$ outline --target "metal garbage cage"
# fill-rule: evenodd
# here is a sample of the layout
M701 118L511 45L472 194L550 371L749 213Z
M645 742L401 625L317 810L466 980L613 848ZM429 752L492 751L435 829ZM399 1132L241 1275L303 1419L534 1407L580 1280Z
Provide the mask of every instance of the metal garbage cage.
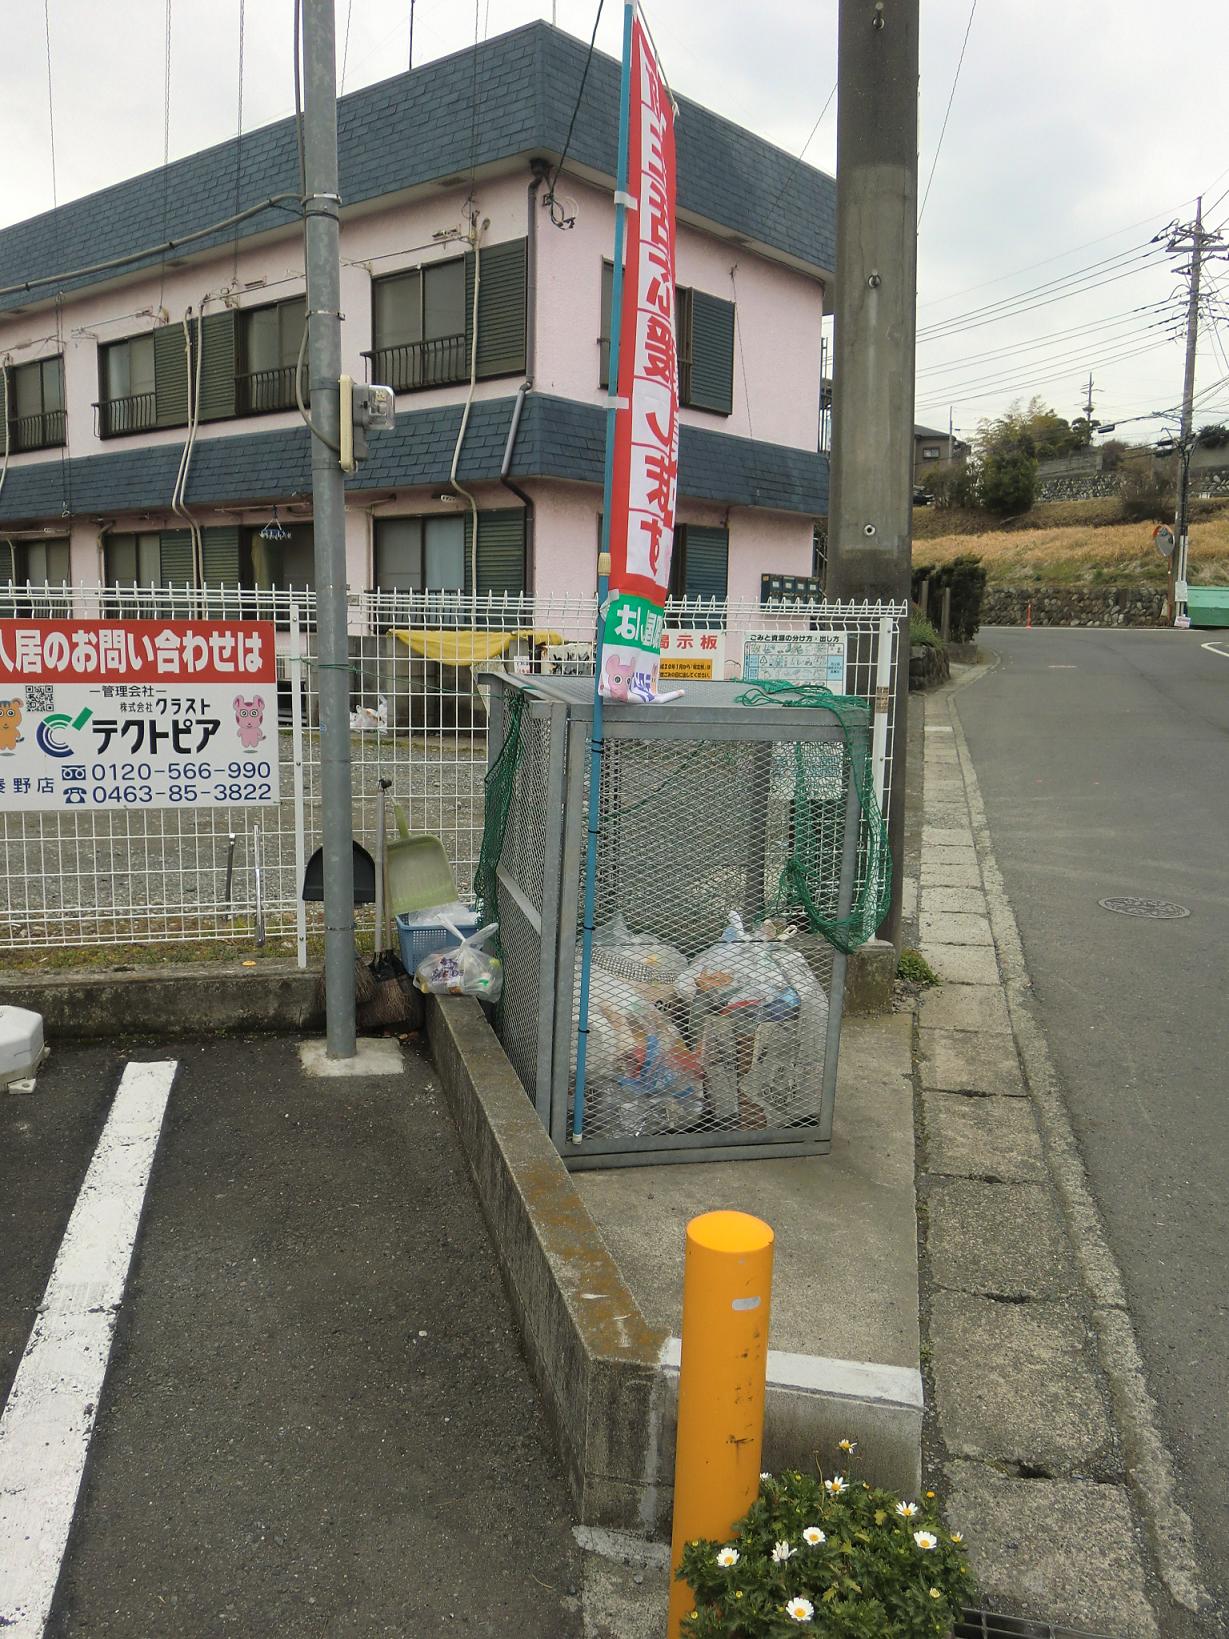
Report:
M870 711L862 701L840 698L840 712L773 702L749 705L746 683L702 683L671 702L606 704L583 1142L572 1141L593 689L592 679L491 675L488 769L502 771L502 806L488 789L484 859L489 863L484 914L499 920L505 982L496 1021L503 1047L569 1168L827 1153L830 1149L846 958L791 902L789 865L805 839L815 900L834 924L849 915L858 870L860 801L853 763L869 744Z

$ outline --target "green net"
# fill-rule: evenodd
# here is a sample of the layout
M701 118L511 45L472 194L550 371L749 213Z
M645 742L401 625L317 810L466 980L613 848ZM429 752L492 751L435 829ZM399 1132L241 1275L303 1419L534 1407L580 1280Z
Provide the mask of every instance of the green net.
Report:
M526 700L526 694L520 690L508 690L505 705L507 716L504 742L484 781L484 824L482 840L474 881L474 893L481 921L498 920L497 889L497 871L502 855L520 754L521 726Z
M822 934L836 949L848 954L874 935L887 912L891 893L891 854L887 830L875 792L871 750L871 723L864 700L833 693L822 685L764 679L735 697L741 706L784 706L826 711L837 719L844 733L841 746L795 740L775 747L774 783L792 782L790 840L770 912L786 915L802 911L811 930ZM849 912L842 916L832 902L832 881L840 865L846 820L845 807L849 780L856 788L860 809L857 862L853 897Z

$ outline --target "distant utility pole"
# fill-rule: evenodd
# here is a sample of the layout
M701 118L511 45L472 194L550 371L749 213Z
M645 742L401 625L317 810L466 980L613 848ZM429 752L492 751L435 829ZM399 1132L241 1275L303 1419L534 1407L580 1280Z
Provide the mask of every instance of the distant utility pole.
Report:
M835 361L827 593L832 598L908 601L910 593L916 309L918 6L886 6L883 0L839 0ZM908 625L901 633L896 683L888 823L892 843L893 892L883 936L899 943L908 697Z
M949 464L954 460L954 407L949 407L948 453L947 457Z
M1175 224L1168 234L1167 249L1171 254L1190 255L1189 265L1181 271L1188 280L1185 371L1178 446L1179 466L1174 535L1175 545L1171 556L1168 580L1168 612L1171 625L1187 614L1189 475L1193 428L1193 402L1197 356L1199 305L1202 265L1212 251L1224 249L1224 242L1217 234L1204 231L1202 220L1202 200L1200 196L1193 224Z
M1086 398L1084 406L1085 418L1091 433L1094 404L1093 399L1094 380L1090 370L1086 392Z
M338 179L334 0L302 0L307 308L317 629L317 659L324 866L326 1048L329 1058L352 1058L355 1053L353 815L350 746L350 686L346 599L345 510L340 451L340 381L341 371Z

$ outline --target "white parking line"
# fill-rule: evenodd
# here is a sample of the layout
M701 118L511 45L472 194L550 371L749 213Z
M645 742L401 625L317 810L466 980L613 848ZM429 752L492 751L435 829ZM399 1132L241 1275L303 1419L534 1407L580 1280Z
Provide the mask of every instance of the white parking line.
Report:
M50 1610L71 1525L154 1156L177 1063L173 1061L128 1064L76 1202L0 1423L0 1626L7 1639L41 1639Z
M1221 657L1229 659L1229 650L1217 643L1209 641L1202 644L1201 647L1205 650L1209 651Z

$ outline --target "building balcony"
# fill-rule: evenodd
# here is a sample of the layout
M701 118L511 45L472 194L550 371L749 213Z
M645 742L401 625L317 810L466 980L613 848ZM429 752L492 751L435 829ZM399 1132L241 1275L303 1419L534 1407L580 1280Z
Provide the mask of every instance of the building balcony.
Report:
M244 415L268 413L296 408L295 379L297 364L245 373L236 378L237 413ZM305 379L303 393L304 404L310 401Z
M102 401L95 404L99 437L103 439L151 430L157 425L156 399L153 391Z
M469 362L465 333L373 349L362 354L369 363L370 380L394 387L395 391L402 392L462 383L469 379Z
M62 410L54 410L14 418L10 423L10 448L15 453L62 446L66 443L66 413Z

